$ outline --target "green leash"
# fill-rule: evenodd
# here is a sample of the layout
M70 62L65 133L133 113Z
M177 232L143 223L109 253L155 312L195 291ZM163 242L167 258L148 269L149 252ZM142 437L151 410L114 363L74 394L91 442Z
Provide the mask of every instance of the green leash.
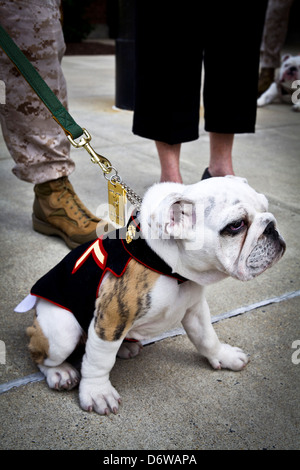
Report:
M22 75L31 87L43 102L50 112L57 123L61 126L72 145L77 148L84 147L91 156L92 162L99 164L104 174L110 173L112 168L111 164L108 159L96 153L89 143L91 139L90 134L83 128L78 125L59 100L42 78L1 25L0 26L0 46ZM78 143L73 140L83 136Z
M125 214L126 198L139 209L141 202L141 198L127 185L122 180L116 169L112 166L109 160L105 157L96 153L90 144L91 136L86 129L80 127L74 120L53 92L18 47L5 30L0 26L0 46L38 96L49 110L55 120L62 128L71 144L76 148L84 148L90 154L92 162L99 165L105 177L108 181L108 193L110 209L109 215L112 221L120 225L124 225L125 221ZM113 170L116 172L109 178L106 176ZM80 137L79 143L74 140Z
M82 129L74 120L42 78L4 29L0 25L0 46L22 75L50 111L53 117L61 126L67 135L71 135L74 140L84 134Z

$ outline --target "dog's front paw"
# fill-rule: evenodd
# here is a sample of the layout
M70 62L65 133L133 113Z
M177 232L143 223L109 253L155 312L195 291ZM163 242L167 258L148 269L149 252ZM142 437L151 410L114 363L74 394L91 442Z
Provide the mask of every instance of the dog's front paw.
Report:
M111 384L109 380L104 384L98 379L85 379L87 378L81 380L79 391L79 395L80 403L81 407L86 411L94 411L102 415L109 415L111 411L115 414L117 413L121 400L119 394Z
M266 105L267 104L266 101L262 95L257 101L257 105L258 107L262 107Z
M213 368L216 369L227 368L236 371L243 369L245 367L249 360L248 356L239 348L231 346L227 344L221 344L219 349L217 353L212 357L208 359Z

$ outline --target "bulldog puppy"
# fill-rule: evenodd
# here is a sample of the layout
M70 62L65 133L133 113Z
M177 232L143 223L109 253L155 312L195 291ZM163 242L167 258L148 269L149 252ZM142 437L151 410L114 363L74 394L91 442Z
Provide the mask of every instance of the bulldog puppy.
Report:
M244 179L238 177L209 178L196 184L160 183L150 188L144 197L138 219L132 214L127 227L74 250L56 267L40 280L32 290L30 300L36 301L36 316L33 326L27 329L30 339L29 350L52 389L72 389L79 381L79 372L66 360L86 335L85 353L82 361L79 391L80 404L83 409L103 414L116 413L120 403L120 395L111 384L109 376L117 356L132 357L140 352L141 346L137 341L155 336L181 323L200 354L206 358L214 369L228 368L235 371L242 370L249 358L241 349L220 342L212 326L209 308L204 296L204 286L231 276L242 281L253 279L279 260L285 251L285 243L277 230L275 217L269 212L266 198L250 187ZM91 290L91 300L80 290L93 284L91 277L92 263L98 272L96 283ZM84 277L78 277L82 269ZM76 283L73 288L70 279Z
M287 55L282 58L282 63L279 71L279 75L277 80L271 84L269 88L261 95L257 101L257 106L262 107L268 104L276 101L289 103L293 103L292 108L295 111L300 111L300 99L297 98L297 89L300 85L300 55L296 56Z

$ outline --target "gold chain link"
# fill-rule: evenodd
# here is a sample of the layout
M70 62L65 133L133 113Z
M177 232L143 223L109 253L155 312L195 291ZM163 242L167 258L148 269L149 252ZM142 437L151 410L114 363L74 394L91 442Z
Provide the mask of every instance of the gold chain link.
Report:
M76 142L69 134L67 137L71 144L76 148L84 148L90 154L92 162L99 165L101 169L104 174L105 178L113 184L114 179L122 186L126 193L127 199L140 210L140 207L142 202L142 198L133 191L129 186L125 184L115 168L111 164L109 160L105 157L95 152L95 151L89 143L92 137L86 129L82 128L85 136L80 138L79 142ZM115 174L108 179L106 175L110 173L113 170L115 170Z

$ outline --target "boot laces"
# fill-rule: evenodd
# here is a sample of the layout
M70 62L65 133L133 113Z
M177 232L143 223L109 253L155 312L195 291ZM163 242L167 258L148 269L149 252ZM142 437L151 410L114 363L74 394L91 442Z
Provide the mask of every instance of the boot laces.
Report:
M73 203L75 206L77 210L73 215L77 215L80 211L81 215L79 218L80 221L83 217L87 220L83 222L86 227L92 219L86 212L84 208L84 207L81 206L80 202L81 202L75 192L66 184L66 180L62 180L62 191L59 195L58 197L58 201L59 201L67 194L69 194L69 196L66 200L66 204ZM70 206L70 209L73 209L73 206Z

